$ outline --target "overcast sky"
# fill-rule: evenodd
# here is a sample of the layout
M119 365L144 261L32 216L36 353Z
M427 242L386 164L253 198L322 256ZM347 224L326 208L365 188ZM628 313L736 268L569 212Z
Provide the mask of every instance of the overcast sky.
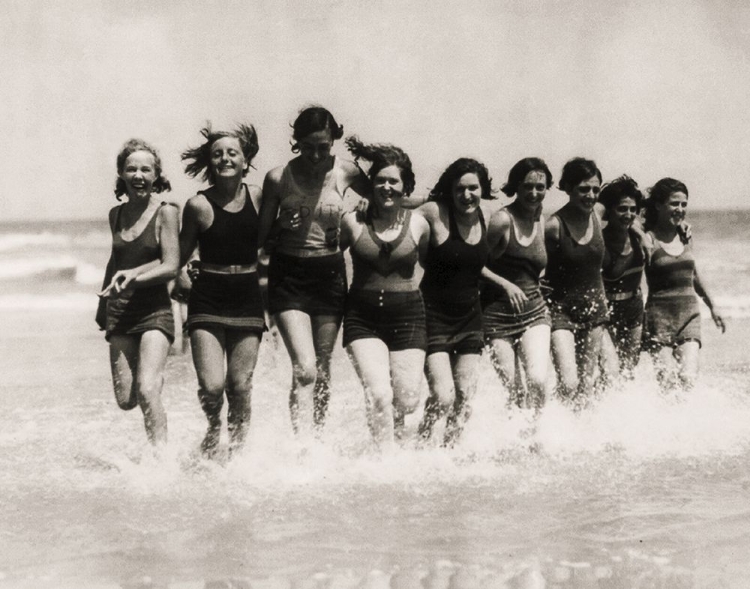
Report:
M217 128L250 121L259 131L260 151L248 181L261 185L265 171L290 159L290 125L300 108L314 102L330 108L348 134L357 133L364 141L391 142L407 150L416 166L418 193L424 193L453 158L471 156L486 162L498 187L514 162L527 155L543 156L557 178L566 159L579 155L596 159L606 179L628 172L645 188L667 174L686 182L694 208L748 207L747 171L750 148L750 3L744 1L492 0L450 2L438 0L288 0L238 0L84 1L0 0L0 130L5 148L0 163L0 218L4 220L104 217L112 204L116 155L124 140L137 135L160 148L166 174L175 188L169 198L182 202L200 186L183 175L178 153L200 141L199 129L209 118Z

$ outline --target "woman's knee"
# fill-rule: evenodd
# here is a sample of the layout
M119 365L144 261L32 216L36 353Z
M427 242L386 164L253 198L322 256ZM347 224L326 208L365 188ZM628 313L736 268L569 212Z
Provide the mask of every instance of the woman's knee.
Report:
M308 386L314 384L317 378L318 368L314 359L310 360L297 361L293 365L293 372L296 383L301 386Z
M395 393L393 403L398 412L405 415L413 413L418 408L420 396L418 390L413 391L402 391Z
M372 388L368 391L373 409L376 413L380 413L393 406L394 402L394 397L392 389L386 386Z
M127 398L116 395L116 400L119 408L125 411L130 411L139 406L138 395L129 395Z

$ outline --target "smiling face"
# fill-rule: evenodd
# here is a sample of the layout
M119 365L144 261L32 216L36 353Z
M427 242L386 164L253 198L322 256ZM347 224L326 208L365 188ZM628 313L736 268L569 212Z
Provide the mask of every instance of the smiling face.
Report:
M638 207L634 198L628 196L624 196L612 207L607 210L607 221L621 229L630 229L638 214Z
M453 187L453 204L456 211L461 214L469 214L475 212L479 207L482 195L482 190L479 177L476 173L466 173L459 178L455 183Z
M399 167L395 165L390 165L378 171L376 175L372 178L374 201L377 208L383 211L400 208L404 194L404 186Z
M541 206L546 194L547 186L547 177L544 171L538 170L533 170L528 172L523 181L518 186L516 193L519 204L526 209L536 210Z
M597 176L592 177L582 181L567 191L570 198L570 203L575 207L586 213L590 213L594 210L594 206L597 202L597 198L601 190L601 182Z
M147 151L141 150L130 154L125 161L120 177L125 184L127 194L130 199L147 198L150 196L156 178L155 159L153 154Z
M333 146L333 141L330 129L324 129L324 130L313 132L303 138L297 143L301 159L309 166L314 169L325 164L330 157L330 153Z
M667 202L657 203L658 221L659 225L666 226L672 226L677 227L685 219L688 202L688 196L684 192L678 191L670 194Z
M211 169L214 179L225 178L232 178L243 175L248 165L245 159L239 139L235 137L222 137L214 142L211 146Z

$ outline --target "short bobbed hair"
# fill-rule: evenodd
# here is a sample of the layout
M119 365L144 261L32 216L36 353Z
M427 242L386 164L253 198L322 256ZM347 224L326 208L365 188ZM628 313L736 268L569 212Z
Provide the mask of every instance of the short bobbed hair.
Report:
M227 137L236 138L239 142L242 151L249 168L259 149L257 133L253 125L238 124L233 131L214 131L209 121L200 132L205 140L199 147L189 148L182 153L181 157L182 161L186 162L185 169L186 174L192 178L199 176L205 181L212 185L217 181L211 166L211 147L217 140ZM247 174L248 169L244 169L243 177Z
M470 158L459 158L451 164L446 169L441 175L438 181L429 194L428 200L443 204L452 210L454 208L453 195L454 185L466 174L472 173L477 175L482 192L481 199L490 199L495 198L493 194L492 181L486 166L477 160Z
M581 157L577 157L570 160L564 165L559 183L559 189L568 193L580 183L594 177L598 178L601 183L602 175L595 162Z
M634 201L639 212L643 204L644 197L635 180L627 175L623 175L604 185L599 195L598 200L604 206L607 211L614 209L623 198L632 198Z
M546 163L541 158L531 157L527 157L517 162L511 169L509 173L507 182L502 186L501 191L511 198L517 194L518 189L525 179L528 174L533 171L539 171L544 173L546 178L546 188L549 189L553 183L553 176Z
M682 192L689 197L688 189L684 183L678 180L668 177L660 180L653 185L649 190L649 196L645 203L645 217L644 228L649 231L657 225L658 216L657 205L666 203L674 192Z
M320 106L311 106L301 110L295 121L291 126L293 130L293 134L292 151L296 154L299 150L299 141L311 134L320 131L329 130L334 141L343 138L343 126L337 123L332 113L326 109Z
M128 157L132 154L138 151L145 151L152 154L154 161L154 169L156 177L152 187L153 192L158 193L171 190L171 184L162 174L162 166L160 157L156 149L144 140L136 138L127 141L123 146L117 156L117 171L118 175L114 191L117 200L121 200L122 196L127 194L127 189L125 183L120 176L123 172L125 163Z
M371 182L380 170L393 165L399 169L404 188L404 195L408 197L415 189L415 177L412 167L412 163L408 155L401 148L388 144L365 144L356 136L351 136L346 139L345 143L349 151L354 157L356 161L361 159L371 163L367 175Z

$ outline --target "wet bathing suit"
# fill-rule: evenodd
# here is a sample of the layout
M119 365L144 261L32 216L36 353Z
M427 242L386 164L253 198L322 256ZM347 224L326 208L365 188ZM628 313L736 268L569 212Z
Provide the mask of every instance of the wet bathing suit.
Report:
M245 194L245 204L239 212L228 212L216 204L203 192L212 209L214 218L210 227L198 235L201 270L193 285L189 296L187 325L190 330L206 326L219 326L226 328L246 330L262 334L265 328L264 314L257 270L257 245L258 217L247 186L243 185Z
M639 240L633 232L628 232L632 252L625 254L606 248L602 270L602 275L610 313L608 328L614 343L628 341L632 330L642 326L644 311L643 296L640 287L644 266L644 255Z
M343 342L344 346L358 339L377 338L385 342L390 351L409 349L426 349L425 311L421 293L415 280L414 270L418 260L418 247L413 238L411 230L411 211L406 211L401 232L393 241L385 242L379 238L370 224L365 225L360 235L351 248L353 267L353 279L346 303Z
M448 208L449 220L449 235L445 242L437 246L430 245L425 262L424 273L420 287L425 300L428 340L428 354L439 352L460 353L480 353L483 347L483 333L481 308L479 300L479 277L489 254L484 218L480 209L481 239L474 245L466 243L461 236L452 209Z
M519 243L516 233L516 225L513 215L506 209L511 222L509 239L506 249L500 257L487 263L487 269L518 286L528 298L519 314L515 312L505 291L489 281L483 281L481 301L482 305L485 337L490 340L498 338L518 338L528 329L537 325L550 325L550 318L548 309L541 292L539 278L547 263L547 257L544 239L544 228L539 220L534 223L534 236L532 242L526 246Z
M174 322L167 285L163 283L134 289L108 299L106 303L106 337L107 341L113 335L137 335L153 329L164 332L171 344L175 337ZM114 271L132 269L160 258L161 252L156 229L157 217L162 206L175 206L162 202L140 235L130 241L123 239L120 224L120 216L123 206L118 207L112 229L113 247Z
M301 187L294 178L290 164L282 171L280 213L291 210L299 214L301 225L297 230L285 229L280 231L276 245L271 255L269 269L269 306L272 314L288 310L299 310L312 315L342 315L346 292L346 273L343 255L338 249L340 224L343 208L343 191L338 187L342 170L335 157L333 167L327 174L320 189L311 190Z
M607 322L608 312L602 277L602 265L605 249L600 225L596 215L592 214L593 234L588 243L580 244L573 237L567 224L561 216L557 215L560 226L560 239L557 246L548 251L548 262L546 272L546 279L552 290L547 296L552 316L552 331L563 329L571 331L591 329Z
M684 245L683 250L679 255L673 256L664 249L663 244L650 233L654 241L655 248L645 272L649 289L649 293L645 311L644 334L644 342L650 349L657 349L661 347L675 347L689 341L701 342L701 322L699 302L694 286L695 262L690 242Z

